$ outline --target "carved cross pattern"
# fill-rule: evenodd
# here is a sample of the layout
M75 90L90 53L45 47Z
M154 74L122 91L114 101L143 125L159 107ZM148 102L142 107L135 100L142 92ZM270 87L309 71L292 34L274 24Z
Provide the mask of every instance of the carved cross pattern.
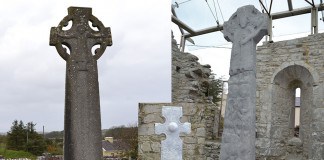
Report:
M50 45L55 46L60 56L65 60L67 60L71 58L76 60L77 62L82 61L87 61L92 57L96 60L98 60L105 50L107 46L111 46L112 44L111 32L109 27L106 28L96 17L92 15L92 8L68 7L68 15L59 23L58 27L52 27L50 35ZM91 48L96 45L100 45L100 48L96 49L95 55L91 55ZM63 26L64 27L68 26L70 20L72 23L72 27L68 30L63 30ZM92 22L92 27L97 27L99 31L93 30L89 25L89 21ZM64 45L68 47L71 53L70 56L67 51L61 46Z
M263 36L267 34L268 22L268 16L260 12L252 5L242 7L238 8L236 12L232 15L228 21L224 22L223 33L226 40L233 43L232 48L230 67L230 75L236 75L243 72L248 71L255 71L255 65L256 45L263 37Z
M165 123L163 124L159 123L155 123L155 133L158 134L164 134L166 135L166 139L161 142L161 160L182 160L182 141L179 136L181 132L188 134L191 132L191 124L187 122L186 123L182 123L181 124L180 119L182 116L182 107L163 106L162 110L162 114L165 119Z
M267 15L263 14L259 11L252 5L242 7L238 8L237 12L232 15L228 21L224 23L224 30L222 31L226 40L235 43L239 42L242 46L243 45L249 41L254 40L256 44L257 43L263 38L263 36L267 34L268 20Z

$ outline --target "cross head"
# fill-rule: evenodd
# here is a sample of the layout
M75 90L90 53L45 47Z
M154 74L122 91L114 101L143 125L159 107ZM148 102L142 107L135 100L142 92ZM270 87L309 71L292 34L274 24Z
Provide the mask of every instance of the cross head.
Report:
M161 142L161 160L182 160L182 141L179 136L181 132L188 134L191 132L191 124L187 122L183 123L180 122L180 118L182 117L182 107L168 106L163 106L162 111L162 116L165 117L165 123L163 124L159 123L155 123L155 133L158 134L164 134L166 135L166 139Z
M55 46L60 56L65 60L73 59L75 63L84 64L78 62L86 62L90 59L98 60L105 50L107 46L112 46L112 41L111 32L109 27L106 28L96 17L92 15L92 8L70 7L68 9L68 15L59 23L58 27L52 27L50 35L50 45ZM100 45L100 48L96 49L94 55L91 52L92 47L96 45ZM68 26L71 21L72 25L70 29L66 30L63 28ZM70 51L70 55L66 50L62 45L65 45ZM93 27L95 27L99 30L95 30L90 27L91 22ZM79 66L83 69L80 70L84 70L84 66Z

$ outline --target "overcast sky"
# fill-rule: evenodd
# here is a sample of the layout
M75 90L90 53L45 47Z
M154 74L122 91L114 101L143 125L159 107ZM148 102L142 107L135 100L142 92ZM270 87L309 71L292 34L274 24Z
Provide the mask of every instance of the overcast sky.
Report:
M111 27L113 46L107 48L104 54L98 61L101 105L102 125L103 129L118 125L125 125L137 122L138 102L170 102L171 90L170 65L170 39L171 35L170 10L171 1L165 0L94 0L89 1L71 0L52 1L46 0L10 0L1 2L0 9L0 71L1 75L0 84L0 132L7 132L15 119L22 120L26 123L32 121L37 124L36 129L41 132L43 124L46 131L63 130L64 110L65 61L60 57L55 48L49 45L50 28L58 25L61 20L67 15L68 6L92 7L94 15L107 27Z
M7 0L0 3L0 50L1 54L0 63L0 132L6 132L10 130L11 123L16 119L26 122L33 121L40 132L43 125L46 131L63 130L64 112L65 61L59 56L55 48L49 45L50 28L58 25L61 20L67 15L67 7L74 6L92 7L94 15L107 27L111 27L113 43L98 61L101 105L102 125L103 129L118 125L125 125L137 122L138 102L170 102L171 96L171 66L170 29L173 29L177 40L179 37L179 33L170 20L170 6L176 1L180 3L188 0L61 0L52 1L46 0ZM196 30L217 25L205 0L190 0L178 7L176 11L180 19ZM202 49L198 47L187 47L187 50L198 56L202 63L210 63L215 74L227 78L229 63L230 49L218 49L212 48ZM278 40L284 35L298 33L309 34L310 28L310 14L286 19L274 21L274 40ZM254 4L260 10L258 0L239 1L235 0L219 0L225 22L235 12L238 7L249 4ZM193 38L196 44L208 46L231 47L230 43L226 42L221 32L210 34ZM287 10L287 4L274 1L273 12ZM309 5L302 0L295 0L294 8L304 7ZM217 9L219 21L223 23L219 9ZM207 0L213 10L214 5L212 0ZM323 29L323 22L319 21L320 29Z

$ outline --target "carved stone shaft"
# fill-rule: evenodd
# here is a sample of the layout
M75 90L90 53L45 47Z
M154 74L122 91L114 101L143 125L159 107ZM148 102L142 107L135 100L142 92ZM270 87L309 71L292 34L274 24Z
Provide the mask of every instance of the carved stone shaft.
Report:
M101 128L99 90L97 64L97 61L105 50L106 46L112 45L110 28L105 28L101 22L97 18L93 16L91 8L70 7L68 10L68 15L59 23L58 27L52 27L50 35L50 45L55 46L59 54L66 62L66 82L65 105L64 139L64 159L69 160L97 160L102 159ZM97 49L93 55L91 52L91 48L98 43L101 47ZM72 23L72 27L68 30L64 30L64 27L68 25L70 20ZM98 31L93 30L89 25L89 21L91 22L93 27L97 27ZM62 45L65 45L70 51L70 55L66 50Z
M181 116L182 118L182 107L163 106L162 110L162 114L165 119L165 123L163 124L159 123L155 123L155 133L158 134L164 134L166 135L166 139L161 142L161 160L182 160L182 145L183 145L182 141L179 136L181 131L182 132L189 134L191 131L191 124L187 122L183 123L183 125L180 121Z
M255 109L256 87L256 44L261 40L263 36L267 34L268 17L264 14L260 13L254 6L249 5L241 7L230 17L229 21L225 22L223 32L225 39L233 43L231 57L229 85L229 90L225 114L224 129L222 137L221 151L220 160L255 160Z

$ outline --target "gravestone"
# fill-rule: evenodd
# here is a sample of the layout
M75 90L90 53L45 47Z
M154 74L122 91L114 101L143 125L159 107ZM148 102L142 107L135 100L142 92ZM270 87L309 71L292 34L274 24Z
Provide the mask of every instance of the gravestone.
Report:
M159 123L155 123L155 133L158 134L164 134L166 135L166 139L161 142L161 160L182 160L182 145L183 145L182 141L179 136L181 132L188 134L191 132L191 124L187 122L186 121L183 125L180 121L181 116L182 118L182 107L163 106L162 110L162 114L165 119L165 123L163 124Z
M101 130L99 91L98 78L97 61L104 52L107 46L111 46L112 42L110 28L105 28L103 24L97 18L92 15L92 9L90 8L68 7L68 15L59 23L58 27L52 27L50 35L50 45L55 47L59 54L66 62L66 81L65 104L64 141L64 159L69 160L97 160L102 159ZM100 45L100 48L96 49L95 53L91 53L91 50L94 45ZM63 28L68 25L69 21L73 23L70 29L66 30ZM90 27L89 22L91 22L93 27L97 27L98 31L95 30ZM68 46L69 53L62 45Z
M225 113L224 130L222 137L221 152L220 154L221 160L233 159L234 160L255 160L255 119L256 79L256 44L261 40L263 36L267 34L268 20L267 15L261 13L252 5L240 7L230 18L229 21L225 22L223 33L226 40L233 43L232 47L230 67L230 73L227 105Z

